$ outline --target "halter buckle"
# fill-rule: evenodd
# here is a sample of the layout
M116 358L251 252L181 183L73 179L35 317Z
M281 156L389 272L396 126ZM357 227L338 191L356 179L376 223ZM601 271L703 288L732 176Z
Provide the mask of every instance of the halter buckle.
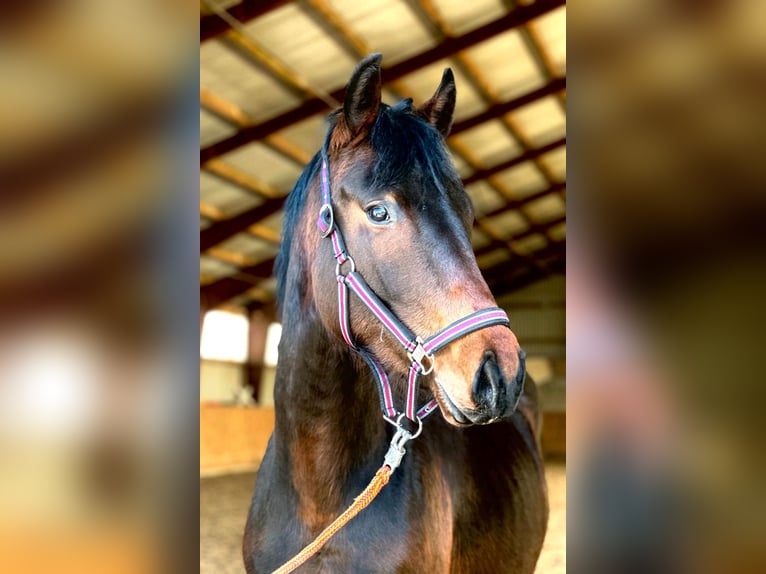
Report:
M435 363L434 354L428 355L423 346L423 340L418 336L415 341L416 342L416 346L414 350L407 352L407 355L410 361L419 365L421 369L421 373L424 375L428 375L433 371ZM423 359L427 359L428 365L428 369L424 364Z
M332 232L334 228L334 212L331 204L325 203L320 207L318 222L318 226L321 236L324 238L328 237ZM321 224L326 224L327 228L323 230Z

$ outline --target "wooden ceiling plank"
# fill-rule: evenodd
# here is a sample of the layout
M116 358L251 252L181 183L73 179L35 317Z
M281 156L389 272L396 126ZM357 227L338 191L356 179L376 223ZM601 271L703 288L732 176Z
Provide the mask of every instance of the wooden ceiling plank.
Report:
M372 51L358 34L343 20L342 16L335 11L326 0L299 0L299 5L310 18L318 25L343 49L354 59L360 59L366 57ZM401 80L393 80L386 85L400 98L409 91Z
M219 221L225 218L224 212L217 207L204 201L200 201L200 214L205 217L215 222Z
M289 4L289 0L244 0L241 3L228 9L227 12L234 18L243 24L251 20L261 16L279 7ZM216 14L208 14L200 16L200 43L216 37L231 29L228 23Z
M343 21L341 16L334 10L326 0L300 0L298 3L302 10L319 26L342 48L354 59L368 54L369 50L362 38L358 35Z
M218 159L214 159L207 162L202 166L204 170L228 182L232 183L245 190L265 199L273 199L282 197L286 195L270 185L260 181L239 169Z
M281 242L281 238L280 234L274 231L269 228L259 224L255 224L248 227L247 231L254 236L260 239L262 239L271 243L279 245Z
M241 128L256 124L252 118L236 105L215 94L210 89L200 86L200 106L231 125ZM305 165L311 160L311 155L278 134L274 134L264 139L266 145L286 158L301 166Z
M254 263L253 260L242 254L218 247L213 247L206 252L206 255L209 255L224 262L240 267L245 267Z
M274 79L290 92L301 99L309 97L320 97L310 83L289 67L277 57L249 36L238 30L230 30L222 34L226 44L243 55L245 59Z
M502 172L527 161L535 159L544 154L566 145L566 138L562 137L538 148L531 149L516 157L505 161L488 168L476 169L470 176L466 177L463 181L466 186Z
M213 224L200 232L200 251L203 252L231 237L267 217L276 213L283 207L285 197L268 200L257 206L233 217Z
M225 302L255 286L261 281L270 278L273 270L273 260L269 260L254 265L243 268L234 276L221 279L200 288L200 297L206 304L210 308L216 307Z
M520 27L519 30L522 40L527 47L538 68L544 75L549 80L556 77L555 69L549 54L540 40L537 32L534 26L534 22L530 22ZM566 102L564 93L557 93L557 100L563 111L566 112ZM504 4L510 9L516 8L519 4L516 0L503 0Z
M207 88L200 86L200 106L207 110L226 122L240 128L244 127L253 123L251 118L240 108L234 104L215 94Z
M547 83L543 86L511 100L504 102L495 104L491 106L483 112L454 124L452 130L453 135L473 128L488 121L493 120L530 103L565 90L566 86L566 78L557 78Z

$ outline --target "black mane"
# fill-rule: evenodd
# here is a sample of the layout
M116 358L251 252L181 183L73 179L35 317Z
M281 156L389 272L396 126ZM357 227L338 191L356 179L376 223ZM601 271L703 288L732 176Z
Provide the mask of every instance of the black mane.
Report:
M460 179L452 164L442 137L437 130L415 113L411 99L404 99L392 107L382 103L380 112L371 130L370 143L375 155L372 170L371 186L375 188L397 188L410 205L420 205L426 197L422 189L433 187L437 197L444 197L447 192L444 185L447 181L459 185ZM319 151L304 170L286 201L284 209L282 240L275 264L274 273L277 279L277 300L280 308L284 302L288 265L294 229L297 225L305 204L306 195L311 183L319 173L321 161ZM329 115L330 126L327 137L334 127L338 112ZM419 186L406 185L414 174L419 174Z

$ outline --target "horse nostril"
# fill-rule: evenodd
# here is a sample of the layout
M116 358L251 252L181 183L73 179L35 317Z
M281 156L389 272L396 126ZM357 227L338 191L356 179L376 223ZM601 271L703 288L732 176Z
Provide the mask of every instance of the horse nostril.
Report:
M505 391L504 378L502 372L499 367L494 353L490 351L486 352L475 377L473 388L474 399L476 403L480 408L495 409L502 400Z

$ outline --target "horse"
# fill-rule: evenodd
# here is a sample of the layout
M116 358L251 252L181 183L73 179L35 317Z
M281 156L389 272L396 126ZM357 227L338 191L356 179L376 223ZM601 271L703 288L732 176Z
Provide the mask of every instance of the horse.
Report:
M242 546L247 573L271 573L306 546L359 496L400 437L411 439L399 453L399 466L376 498L299 568L299 572L330 573L533 573L547 528L547 493L539 441L539 415L534 383L525 375L524 354L478 269L470 239L474 216L472 204L448 155L445 140L452 124L456 95L455 78L448 67L433 97L417 108L409 98L390 106L381 102L381 54L372 54L358 64L349 80L343 105L328 116L329 128L323 148L314 156L286 200L282 242L275 265L278 301L283 325L274 390L275 426L258 472ZM440 347L433 338L402 341L397 333L437 333L442 342L456 324L463 331ZM427 403L413 415L412 404ZM468 325L478 317L487 324ZM395 405L407 403L403 413Z

